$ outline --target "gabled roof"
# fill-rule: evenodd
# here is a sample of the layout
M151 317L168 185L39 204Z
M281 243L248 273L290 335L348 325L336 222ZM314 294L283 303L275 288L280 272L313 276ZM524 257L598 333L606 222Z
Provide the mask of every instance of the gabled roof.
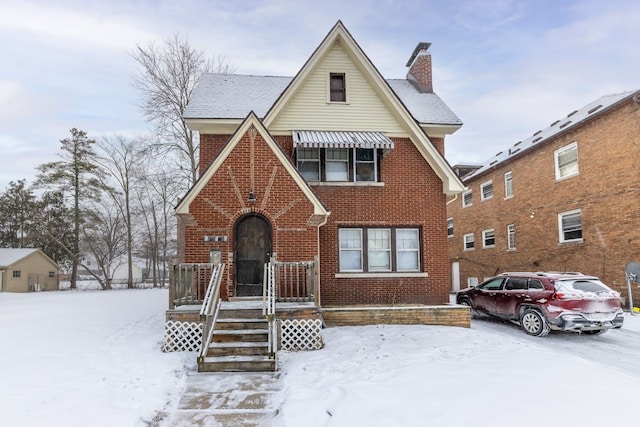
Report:
M184 119L244 119L250 111L254 111L259 118L263 118L267 112L293 79L292 77L206 73L202 75L198 87L184 113ZM421 93L408 80L398 79L385 80L407 108L414 119L421 123L429 124L462 126L462 122L436 93Z
M516 143L506 150L500 152L490 159L474 172L463 178L465 182L473 179L483 174L505 162L521 155L539 146L560 134L571 130L587 121L604 113L613 107L640 93L640 91L630 91L621 93L605 95L599 98L578 110L572 112L566 117L556 121L546 128L536 132L531 136Z
M292 178L314 207L314 215L328 217L330 213L309 186L288 158L279 145L273 138L253 111L251 111L223 148L220 153L203 173L198 180L176 207L176 214L189 213L189 207L192 202L222 165L242 138L252 126L255 128Z
M48 260L55 265L56 263L48 257L45 253L40 250L36 248L0 248L0 268L6 268L31 255L34 253L39 252Z

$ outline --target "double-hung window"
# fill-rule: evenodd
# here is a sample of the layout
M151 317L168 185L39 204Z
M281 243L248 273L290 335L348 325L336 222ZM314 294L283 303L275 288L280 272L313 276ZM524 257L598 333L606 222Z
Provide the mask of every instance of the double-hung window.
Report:
M464 247L464 251L473 250L475 245L474 240L474 234L472 233L468 233L470 234L465 234L463 237Z
M508 225L507 226L507 249L511 251L517 250L516 249L515 230L515 226L514 224L510 224Z
M558 221L559 239L560 243L575 242L582 241L582 232L581 209L570 211L558 214Z
M449 238L453 237L454 233L454 219L452 218L448 218L447 221L447 235Z
M297 169L306 181L320 181L320 149L316 148L297 148Z
M330 148L325 150L325 171L326 181L349 181L349 150L345 148Z
M577 141L559 149L554 152L556 180L559 180L574 176L579 174L578 159L578 152Z
M331 102L346 102L346 75L343 73L330 73L329 80L329 98Z
M495 233L494 229L487 229L489 230L484 230L482 231L483 243L483 248L491 248L495 247Z
M462 205L463 207L467 207L472 205L472 190L468 190L462 193Z
M482 184L481 185L481 200L485 200L489 199L493 197L493 185L492 181L488 181Z
M396 272L420 272L420 230L416 228L375 228L339 228L339 272L364 272L373 273Z
M509 171L504 174L505 198L505 199L513 197L513 184L512 171Z

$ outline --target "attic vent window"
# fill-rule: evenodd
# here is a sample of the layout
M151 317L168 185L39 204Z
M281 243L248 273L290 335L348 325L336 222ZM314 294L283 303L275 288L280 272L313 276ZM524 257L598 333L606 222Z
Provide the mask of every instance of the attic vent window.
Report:
M538 137L533 140L532 141L533 145L534 144L541 140L542 138L543 137Z
M566 122L561 125L560 124L560 129L562 129L569 125L571 122L572 124L572 121L568 121Z
M599 105L593 108L588 111L588 114L591 114L596 111L600 109L601 107L602 109L602 105Z
M330 102L346 102L346 79L344 73L330 73Z

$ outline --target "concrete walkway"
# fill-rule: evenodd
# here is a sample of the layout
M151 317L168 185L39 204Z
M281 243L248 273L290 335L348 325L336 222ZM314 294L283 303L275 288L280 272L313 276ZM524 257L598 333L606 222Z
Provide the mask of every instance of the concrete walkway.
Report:
M277 414L280 402L280 390L279 373L253 373L240 372L236 373L195 373L188 376L185 391L179 402L177 409L173 414L166 425L174 427L189 427L194 426L211 427L215 426L232 427L249 427L268 426L273 417Z

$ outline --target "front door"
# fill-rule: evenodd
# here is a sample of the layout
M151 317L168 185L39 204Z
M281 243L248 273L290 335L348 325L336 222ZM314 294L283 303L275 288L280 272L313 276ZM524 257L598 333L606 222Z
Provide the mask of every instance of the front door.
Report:
M255 296L262 295L263 275L264 264L269 261L269 255L271 251L271 228L267 220L260 216L256 215L248 215L240 219L236 225L235 238L235 276L236 296Z

